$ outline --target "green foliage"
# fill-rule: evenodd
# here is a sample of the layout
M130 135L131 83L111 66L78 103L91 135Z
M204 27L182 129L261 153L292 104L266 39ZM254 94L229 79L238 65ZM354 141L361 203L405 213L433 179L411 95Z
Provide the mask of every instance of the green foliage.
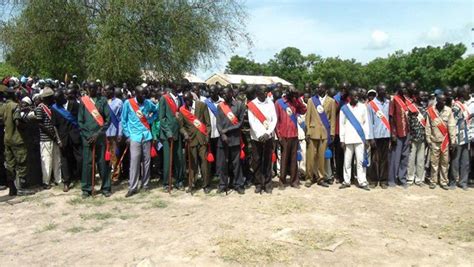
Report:
M8 63L3 62L1 63L0 64L0 78L2 78L8 76L16 76L16 77L20 76L20 74L18 70L10 64Z
M178 78L185 72L191 71L200 65L208 65L223 53L245 43L250 44L250 40L245 30L244 20L246 13L241 2L237 0L219 1L206 0L200 1L185 0L181 1L151 0L143 1L107 0L72 1L54 0L19 1L22 12L1 27L2 43L5 48L5 59L22 72L62 78L67 73L76 73L81 78L97 78L110 82L138 81L142 70L155 71L158 77L164 79Z
M474 77L474 57L472 56L462 59L462 55L466 52L466 47L462 44L448 44L441 47L429 47L415 48L410 52L397 51L385 58L377 58L364 65L353 59L346 60L335 57L323 58L314 54L304 55L297 48L289 47L282 50L266 63L257 63L244 57L234 56L230 60L225 71L236 74L269 75L278 76L292 83L300 89L308 82L316 83L324 81L330 86L339 86L342 82L347 81L356 86L367 88L372 88L381 82L386 83L389 89L393 90L400 81L416 81L420 89L431 91L436 88L448 85L460 85L466 83L472 84Z

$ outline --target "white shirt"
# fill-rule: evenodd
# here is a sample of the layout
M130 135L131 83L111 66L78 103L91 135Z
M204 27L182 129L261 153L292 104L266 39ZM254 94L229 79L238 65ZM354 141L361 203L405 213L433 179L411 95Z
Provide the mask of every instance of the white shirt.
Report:
M210 116L211 128L211 138L218 138L220 135L217 129L216 120L216 118L213 112L208 107L208 111ZM210 97L209 99L216 107L222 102L224 101L220 96L219 98L215 103Z
M469 130L468 136L469 134L469 140L472 142L474 142L474 119L473 117L470 121ZM474 97L470 96L472 97L467 101L465 103L469 112L469 114L474 114Z
M340 141L346 144L358 144L362 143L362 140L357 132L350 122L346 117L343 111L341 109L339 120L340 125L339 129ZM366 140L369 135L369 124L367 106L362 103L357 103L355 107L349 104L346 105L354 115L359 122L363 129Z
M250 126L250 135L252 140L258 141L258 138L266 134L273 138L274 131L277 123L277 118L275 106L272 100L267 97L264 102L260 102L257 97L252 101L266 118L266 122L267 128L257 118L249 109L248 112L248 118Z
M179 107L179 103L178 96L176 96L171 92L169 93L172 98L177 106Z
M305 140L305 130L301 127L301 123L299 122L303 121L304 123L306 114L298 114L298 118L297 116L298 122L297 126L298 132L298 138L300 141ZM302 102L306 107L307 105L303 100Z

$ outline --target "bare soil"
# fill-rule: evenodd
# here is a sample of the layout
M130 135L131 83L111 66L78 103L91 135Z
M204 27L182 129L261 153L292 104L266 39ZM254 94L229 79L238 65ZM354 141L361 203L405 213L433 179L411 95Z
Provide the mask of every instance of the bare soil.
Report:
M108 199L100 195L83 201L78 188L64 194L59 187L40 192L33 196L10 198L5 190L0 193L0 266L74 266L107 265L122 266L189 265L204 266L227 265L293 265L320 266L337 265L458 266L474 266L474 190L466 191L459 190L449 191L412 187L406 190L399 188L385 190L377 188L367 192L354 187L340 191L335 184L329 189L314 186L310 188L275 190L272 195L257 195L249 188L244 196L233 192L228 195L216 195L214 190L209 196L200 191L192 196L181 191L175 191L170 195L159 188L125 199L126 183L114 189L114 195Z

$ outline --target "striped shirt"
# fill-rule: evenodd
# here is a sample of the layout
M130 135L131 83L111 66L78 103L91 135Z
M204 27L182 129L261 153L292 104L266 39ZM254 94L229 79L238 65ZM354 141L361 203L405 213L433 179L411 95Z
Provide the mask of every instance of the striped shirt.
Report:
M42 104L39 104L35 109L35 114L36 118L39 122L39 123L43 124L50 134L48 135L41 127L39 128L40 132L40 142L44 142L53 141L50 136L54 136L54 127L49 116L48 115L45 111Z

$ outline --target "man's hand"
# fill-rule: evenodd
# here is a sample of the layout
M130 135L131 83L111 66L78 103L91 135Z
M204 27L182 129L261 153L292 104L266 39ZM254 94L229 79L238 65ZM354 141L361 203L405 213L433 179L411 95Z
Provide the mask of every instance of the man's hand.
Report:
M62 149L63 148L63 144L60 139L59 141L58 139L57 145L58 143L59 148Z
M391 138L391 142L396 144L397 140L396 136L394 135L392 135Z
M221 134L221 138L223 142L227 144L228 142L228 138L225 134Z
M269 134L265 133L262 137L263 137L263 141L266 141L270 139L270 138Z
M449 148L452 153L455 153L457 148L455 144L450 144Z
M365 151L366 150L367 150L369 146L369 142L366 141L364 144Z
M191 138L190 137L188 134L184 134L183 137L186 141L190 141Z
M94 144L97 140L98 136L98 134L94 134L88 139L88 143L90 144Z
M308 134L305 138L306 143L309 144L310 140L310 136Z
M373 139L369 141L372 148L375 149L376 147L375 139L374 141Z
M344 149L345 151L345 148L346 146L344 142L341 142L340 145L343 151Z
M130 138L127 138L126 140L126 144L129 145L130 143Z
M117 139L117 143L121 143L122 139L122 136L118 136Z
M226 134L227 133L227 129L222 129L221 132L221 134Z

